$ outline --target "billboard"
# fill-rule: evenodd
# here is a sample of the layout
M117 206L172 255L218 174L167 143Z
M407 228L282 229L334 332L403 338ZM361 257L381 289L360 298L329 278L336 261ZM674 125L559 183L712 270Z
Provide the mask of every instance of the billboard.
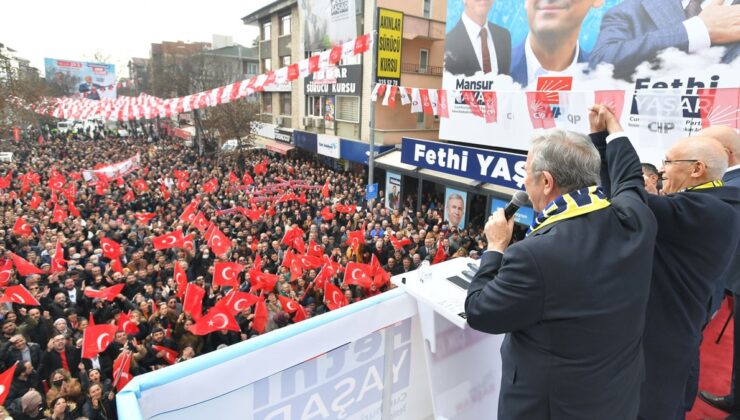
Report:
M401 194L401 175L399 174L388 171L386 173L385 196L385 203L386 207L392 210L400 210Z
M451 227L455 226L460 230L464 229L467 203L467 192L447 187L445 190L445 197L444 220L449 223Z
M701 88L733 88L736 96L740 81L736 59L740 54L740 42L724 42L710 37L711 32L691 30L692 42L688 41L686 25L696 24L699 18L687 18L680 2L665 0L602 0L590 2L573 2L567 7L558 2L546 2L546 6L534 0L502 0L479 2L448 0L447 9L443 87L448 92L449 118L441 120L440 137L447 140L525 150L535 130L554 127L587 132L588 126L583 110L595 100L595 91L628 91L615 105L624 117L622 123L632 138L642 134L646 153L636 144L639 153L659 160L665 147L680 137L689 135L699 123L699 97ZM664 115L654 115L648 105L636 113L634 103L644 98L648 102L661 102L664 110L678 110L677 121L667 121ZM680 103L672 108L662 100L649 97L662 93L678 94ZM521 90L551 92L547 95L522 95ZM727 0L716 8L731 7L732 0ZM657 126L674 128L669 132L661 132ZM659 153L649 149L662 142ZM689 117L683 115L687 109L695 115ZM480 117L488 108L493 113ZM541 124L543 117L552 120ZM683 96L694 96L684 101Z
M111 64L74 61L45 58L45 74L46 80L62 89L69 95L77 95L96 100L103 98L116 99L116 80L115 65Z
M401 67L401 59L403 28L403 12L395 11L382 8L378 8L378 26L377 59L377 82L382 83L396 85L400 85Z
M357 5L355 0L299 0L299 16L304 25L303 37L304 47L306 52L325 50L354 39L357 35Z
M355 65L346 65L326 68L309 75L304 80L304 91L306 96L323 96L328 95L357 96L361 96L362 76L362 65L357 64Z

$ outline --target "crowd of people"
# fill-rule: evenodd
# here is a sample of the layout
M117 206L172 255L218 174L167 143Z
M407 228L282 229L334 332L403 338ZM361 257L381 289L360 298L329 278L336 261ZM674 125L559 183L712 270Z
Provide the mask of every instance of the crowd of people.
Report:
M459 229L444 222L440 196L418 209L388 210L381 202L365 203L363 174L331 171L312 156L284 156L256 149L225 154L200 155L180 140L129 137L124 139L73 140L50 137L43 142L5 142L2 150L13 152L14 161L0 164L2 179L0 233L0 282L6 291L1 303L0 366L4 371L16 366L4 406L14 418L65 418L116 419L115 394L130 377L204 354L388 290L390 276L416 269L424 260L436 262L452 257L474 255L485 248L483 229ZM195 324L237 294L248 301L229 313L238 328L204 330ZM107 324L116 325L114 339L97 354L82 355L86 328ZM138 156L141 163L130 173L110 179L102 175L86 180L82 172ZM242 267L235 282L225 287L213 267L229 261ZM350 262L371 270L362 282L345 281L343 271ZM26 305L8 296L13 286L23 286L39 304ZM188 240L173 247L163 246L157 239L179 229ZM209 240L216 230L230 241L225 252ZM324 297L327 290L340 290L344 297ZM110 254L110 244L121 246L118 254ZM187 280L177 278L178 265ZM116 291L106 298L104 291Z

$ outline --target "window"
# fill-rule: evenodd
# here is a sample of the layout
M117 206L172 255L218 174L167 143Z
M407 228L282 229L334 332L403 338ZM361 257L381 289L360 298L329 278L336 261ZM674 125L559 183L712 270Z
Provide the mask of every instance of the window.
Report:
M268 92L263 92L262 95L262 113L268 114L272 114L272 94Z
M263 59L263 71L266 72L272 70L271 61L271 59L270 58L267 58Z
M419 73L427 73L428 71L428 64L429 50L427 49L420 49L419 69Z
M423 0L423 17L428 19L431 18L431 0Z
M280 93L280 115L291 115L291 93L287 92L285 93Z
M266 41L271 39L271 24L270 22L266 22L262 24L262 41Z
M291 58L288 54L287 56L282 56L281 59L281 67L285 67L290 65L291 63Z
M323 117L324 113L324 109L325 97L323 96L308 96L307 99L307 115L314 117Z
M250 75L254 75L258 74L259 70L258 63L253 62L249 62L248 64L247 62L247 74Z
M419 112L418 114L417 112L417 128L419 128L421 129L425 127L424 120L425 115L423 112Z
M286 15L281 17L280 24L280 34L281 36L286 35L290 35L291 31L291 15Z
M336 119L348 122L359 123L360 98L355 96L336 96Z

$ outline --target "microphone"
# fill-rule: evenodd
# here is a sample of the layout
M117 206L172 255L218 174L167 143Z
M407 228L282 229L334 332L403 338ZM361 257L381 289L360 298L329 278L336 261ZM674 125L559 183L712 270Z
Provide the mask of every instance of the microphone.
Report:
M511 201L504 207L504 214L507 221L521 208L529 204L529 198L526 192L522 191L518 191L513 195Z

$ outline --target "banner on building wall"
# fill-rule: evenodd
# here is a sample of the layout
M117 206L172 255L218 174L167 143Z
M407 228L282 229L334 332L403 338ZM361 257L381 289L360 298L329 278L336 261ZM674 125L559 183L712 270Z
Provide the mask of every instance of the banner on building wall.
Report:
M376 82L399 86L401 74L401 60L403 29L403 20L404 16L403 12L396 11L382 8L378 8L378 24L377 60Z
M340 158L340 141L339 137L323 134L317 134L317 148L318 154L338 159Z
M449 118L441 121L440 138L472 144L527 150L530 139L537 130L555 127L587 132L588 124L581 107L588 107L595 91L627 91L623 127L630 123L635 131L658 133L659 140L652 139L651 147L659 146L660 152L650 156L659 156L678 138L690 134L700 123L701 104L695 99L703 89L740 87L740 74L737 70L740 42L714 46L693 44L691 53L687 51L686 33L682 24L687 19L680 2L665 0L649 1L649 10L660 10L660 21L652 21L659 14L646 13L647 1L605 0L601 2L585 2L581 5L557 11L538 9L535 1L505 0L490 1L487 8L466 7L464 0L448 0L447 9L443 87L448 94ZM654 118L655 109L645 106L636 112L632 92L637 101L657 103L651 97L663 92L681 97L675 112L664 118ZM487 42L473 47L467 29L476 24L486 24ZM564 62L554 63L535 52L547 51L554 46L567 52L571 58ZM553 92L549 95L521 95L516 101L502 100L500 92L521 90ZM669 27L675 27L675 42L660 35ZM574 92L570 102L563 102L563 93ZM475 108L482 114L490 107L496 114L476 115ZM730 125L737 126L736 112ZM727 0L722 7L728 7L732 0ZM563 19L553 19L556 14L562 15ZM624 27L635 28L624 32Z
M392 210L400 210L401 190L401 175L399 174L388 171L386 173L385 196L385 206Z
M359 64L355 65L348 65L333 67L318 71L308 76L304 80L304 91L307 96L324 96L328 95L357 96L361 96L362 76L362 65Z
M357 4L355 0L299 0L299 16L303 24L303 38L305 51L317 51L331 48L353 39L357 36ZM362 0L357 3L362 4Z
M85 62L45 58L45 76L47 81L61 89L69 95L75 95L98 101L100 98L116 99L116 81L115 64Z
M445 197L444 220L449 223L451 227L456 227L461 230L464 229L467 207L467 192L447 187L445 190Z

